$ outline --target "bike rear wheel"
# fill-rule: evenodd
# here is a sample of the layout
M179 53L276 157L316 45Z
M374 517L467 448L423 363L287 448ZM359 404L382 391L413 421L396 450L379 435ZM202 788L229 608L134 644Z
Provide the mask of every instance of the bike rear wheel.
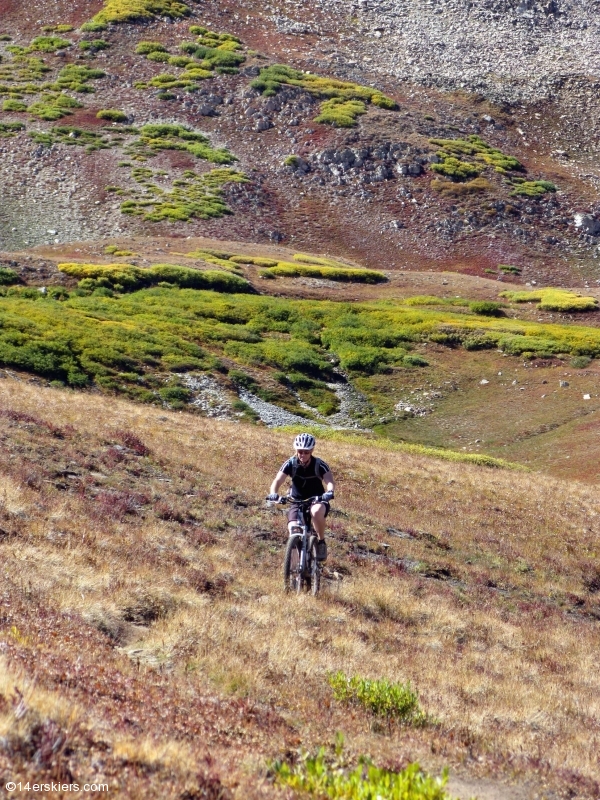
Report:
M301 537L297 535L291 535L288 539L284 561L284 568L283 572L284 582L284 590L287 592L293 592L300 593L302 589L302 577L300 573L300 561Z

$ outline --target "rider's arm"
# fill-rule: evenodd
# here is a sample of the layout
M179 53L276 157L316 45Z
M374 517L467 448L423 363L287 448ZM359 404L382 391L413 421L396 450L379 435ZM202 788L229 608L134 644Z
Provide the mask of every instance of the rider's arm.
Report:
M270 492L271 494L275 494L279 493L279 489L284 482L288 476L283 472L279 471L271 485Z
M328 470L328 472L324 474L322 479L325 483L326 491L334 492L335 487L334 482L334 478L332 472Z

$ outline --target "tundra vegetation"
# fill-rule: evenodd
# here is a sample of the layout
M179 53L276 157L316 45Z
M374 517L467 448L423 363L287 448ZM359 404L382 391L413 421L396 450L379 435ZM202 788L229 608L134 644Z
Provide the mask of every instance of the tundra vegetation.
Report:
M576 786L579 797L592 799L597 789L594 719L598 714L597 535L596 487L521 472L494 470L375 447L372 442L319 441L319 452L340 479L329 524L329 561L321 595L282 602L280 572L285 540L285 519L263 505L268 477L289 454L290 434L135 405L114 397L54 389L6 377L0 385L3 562L20 564L18 574L8 571L2 587L7 620L0 633L3 660L0 670L0 764L17 780L49 781L68 769L82 781L108 781L116 797L197 795L272 799L289 790L306 797L446 799L453 792L444 785L444 766L498 780L534 781L559 796ZM405 707L408 683L429 722L415 725L386 711ZM231 314L238 298L229 296Z
M597 328L531 322L504 316L501 304L422 296L395 301L352 303L287 299L253 294L251 286L239 273L239 265L231 260L231 253L199 252L192 255L206 260L205 267L231 265L230 270L192 269L175 265L157 265L145 269L124 263L108 264L67 263L60 266L65 275L78 280L77 288L52 287L45 295L28 286L0 286L0 302L4 315L0 338L0 361L9 366L28 370L73 386L97 385L149 402L160 401L156 393L157 375L174 370L229 371L222 361L272 374L284 396L302 389L325 414L338 408L325 384L334 379L334 366L357 379L401 368L420 368L429 363L414 347L426 341L464 350L500 349L509 355L593 357L600 355L600 333Z
M179 19L189 14L190 10L187 5L177 0L106 0L101 11L96 14L91 21L82 26L82 31L97 31L106 29L109 24L116 24L141 21L147 21L161 17L165 17L173 19Z
M366 112L366 104L370 103L381 108L393 110L397 108L395 101L376 89L300 71L285 65L276 64L261 69L259 76L250 84L265 96L274 96L284 85L297 87L305 90L315 97L323 99L316 121L340 127L353 127L358 117Z

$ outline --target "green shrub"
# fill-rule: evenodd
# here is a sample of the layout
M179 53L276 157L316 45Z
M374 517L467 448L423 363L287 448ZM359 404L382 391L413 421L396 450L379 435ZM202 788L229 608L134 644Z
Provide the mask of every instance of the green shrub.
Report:
M96 115L98 119L106 120L114 122L125 122L128 118L126 113L119 110L113 109L103 109L98 111Z
M167 52L155 51L148 54L146 58L151 62L160 63L170 63L171 56Z
M479 175L481 169L477 166L471 163L460 160L453 156L447 155L441 163L434 163L430 165L430 169L435 172L443 175L457 181L461 181Z
M502 272L506 274L510 274L519 275L521 274L521 268L513 265L498 264L498 269Z
M335 127L351 127L355 126L357 118L361 115L366 113L366 108L365 103L359 100L345 100L341 98L331 98L321 104L319 116L315 117L314 122L333 125Z
M522 171L523 167L518 160L489 145L477 135L471 135L466 139L430 139L431 143L442 148L437 154L443 160L441 164L431 164L432 170L459 180L469 176L461 174L466 170L464 166L457 167L456 163L463 166L465 162L458 160L455 156L472 156L476 160L493 167L496 172L505 173L512 171ZM444 164L448 164L447 171L443 171Z
M426 721L426 715L420 708L418 696L409 684L393 683L385 679L371 680L359 676L347 677L342 671L329 675L328 679L334 693L334 698L341 703L361 706L375 715L412 724L421 725Z
M145 170L142 177L138 179L139 169L132 172L133 176L146 187L147 193L136 192L131 199L125 201L121 206L122 213L142 216L148 221L189 221L194 218L201 219L216 218L231 213L223 197L222 187L227 183L240 183L248 181L246 176L232 169L215 169L200 176L191 171L186 171L183 179L174 182L172 191L168 192L148 182L148 177L153 175L152 170Z
M302 263L278 262L276 266L264 271L270 274L289 277L304 277L321 278L336 281L341 281L365 283L377 283L387 281L386 275L377 271L342 267L336 267L300 264Z
M497 348L500 335L496 333L488 333L484 331L476 331L463 338L462 345L466 350L475 350L492 349Z
M183 404L189 402L192 396L192 392L187 388L177 385L171 385L159 389L159 396L169 404Z
M354 126L357 116L365 112L364 105L367 101L385 109L396 109L397 103L376 89L300 71L285 65L272 65L262 69L258 77L250 85L267 97L277 93L283 85L290 85L304 89L316 97L322 98L326 101L321 105L321 114L314 120L344 127Z
M469 303L470 310L475 314L484 316L499 317L504 316L503 305L500 303L489 301L477 301Z
M592 360L589 356L577 356L571 360L571 366L575 368L580 369L585 368L589 366Z
M177 0L105 0L103 9L95 15L91 22L82 26L82 30L98 30L100 26L104 27L110 23L115 24L151 20L160 17L168 17L174 19L182 18L190 13L189 6Z
M13 99L8 99L3 102L2 110L6 112L23 112L27 110L27 104L21 101Z
M53 53L57 50L66 48L71 46L72 42L68 40L53 36L41 36L35 38L31 43L27 49L28 52L38 52Z
M598 301L589 296L583 297L568 290L553 288L544 288L530 291L510 291L502 292L501 296L517 303L530 302L539 302L538 308L542 310L561 312L584 312L598 310Z
M86 281L82 288L93 289L97 287L104 287L122 291L135 291L142 288L161 284L168 284L182 288L207 289L223 292L241 293L252 291L250 284L241 277L228 273L211 270L202 271L170 264L160 264L144 269L128 264L108 264L62 263L58 265L59 270L68 275L79 279L81 284Z
M20 131L25 129L25 124L18 122L0 122L0 138L8 138L13 136Z
M180 124L146 124L139 131L139 140L128 148L127 152L148 158L163 150L177 150L186 151L199 158L218 164L230 164L236 161L236 157L224 148L211 148L209 137Z
M45 121L56 121L72 113L73 109L83 107L82 104L65 94L51 94L43 93L39 100L29 106L27 110L31 114Z
M88 40L84 40L79 42L79 48L85 52L95 52L104 50L110 48L110 43L102 39L95 39L90 41Z
M564 350L563 346L558 342L543 338L534 336L512 335L507 335L498 339L498 347L508 354L515 355L520 355L526 353L530 353L542 357L546 357L559 354Z
M66 33L74 30L74 26L67 24L57 24L53 25L46 25L42 27L43 32Z
M108 27L106 23L96 22L91 21L84 23L81 27L81 32L97 32L104 31Z
M429 366L429 362L424 358L418 355L414 354L408 354L402 357L402 363L407 366L424 367Z
M488 180L480 176L464 183L457 183L450 181L444 181L437 179L433 180L430 185L433 190L438 192L445 197L456 197L464 195L486 192L492 190L493 186Z
M135 49L136 54L147 55L153 52L168 52L166 47L162 44L158 42L152 41L140 41Z
M7 286L16 284L20 282L20 278L17 272L9 268L4 267L0 267L0 286Z
M417 763L411 763L399 773L377 767L366 757L361 758L357 767L350 771L339 765L339 754L335 765L331 765L326 761L324 748L321 748L315 757L304 756L293 766L280 762L275 762L271 767L277 782L305 796L335 800L452 800L444 789L448 774L444 772L441 778L433 778L422 771Z
M540 197L547 193L553 193L557 191L556 185L549 181L541 180L528 180L513 178L512 183L514 187L511 196Z

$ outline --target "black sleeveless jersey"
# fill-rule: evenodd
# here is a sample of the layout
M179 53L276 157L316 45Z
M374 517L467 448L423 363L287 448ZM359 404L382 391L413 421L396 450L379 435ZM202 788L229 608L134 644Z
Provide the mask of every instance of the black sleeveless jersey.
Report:
M303 468L296 455L286 461L279 470L292 478L291 494L293 498L301 500L307 499L311 497L323 494L324 488L321 478L330 471L329 467L325 462L318 458L312 457L308 465Z

